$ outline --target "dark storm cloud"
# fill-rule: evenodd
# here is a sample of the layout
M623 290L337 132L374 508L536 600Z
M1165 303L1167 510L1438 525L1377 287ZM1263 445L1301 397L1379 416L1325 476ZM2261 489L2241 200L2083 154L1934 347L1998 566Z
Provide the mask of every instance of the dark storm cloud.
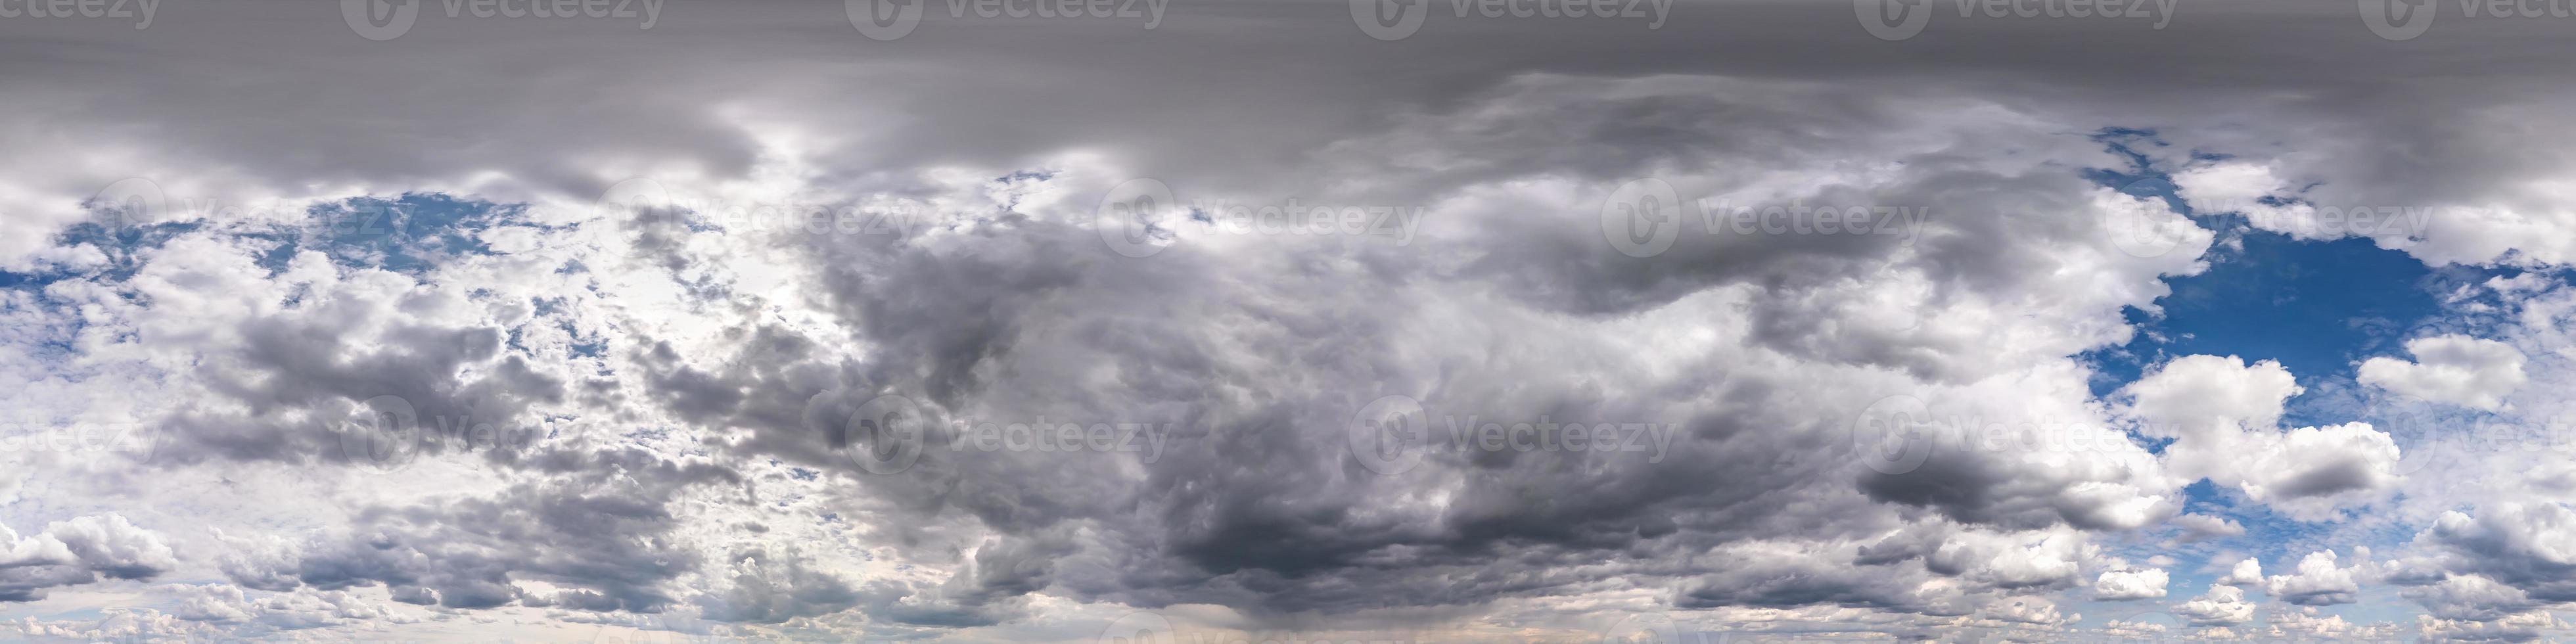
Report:
M791 236L767 250L797 258L800 302L765 302L672 220L622 229L630 256L724 328L716 353L639 332L615 337L619 366L569 397L562 373L509 346L505 329L402 325L378 338L348 338L332 317L253 319L203 380L243 412L189 409L166 421L179 463L331 460L346 449L301 427L389 394L431 414L517 422L566 399L704 428L711 462L678 463L634 449L505 451L490 460L526 477L495 496L376 508L283 559L227 562L234 582L259 591L386 586L395 600L472 610L512 604L653 613L689 603L717 622L779 623L855 609L889 623L963 628L1018 620L1034 592L1146 606L1216 602L1265 618L1394 607L1474 605L1636 583L1678 608L1844 606L1955 618L1988 596L2073 588L2077 558L1990 545L2005 531L2111 531L2170 516L2148 467L2062 465L2007 451L1946 453L1902 472L1865 470L1849 427L1873 397L1977 385L2114 340L2120 307L2153 301L2156 276L2189 268L2189 257L2135 258L2107 245L2092 169L2176 171L2194 155L2330 150L2291 169L2337 179L2322 194L2376 203L2475 198L2565 164L2564 133L2536 126L2571 45L2535 23L2453 23L2416 42L2385 42L2359 26L2349 8L2184 5L2170 29L2078 21L1948 20L1903 43L1870 38L1843 2L1684 3L1666 26L1438 19L1400 43L1367 38L1338 1L1181 5L1155 33L1077 21L1046 31L953 22L896 43L859 39L831 4L682 5L653 30L584 23L430 24L389 43L357 39L328 6L276 2L170 13L147 35L87 26L0 40L0 73L25 86L0 105L35 118L7 130L33 157L67 149L149 147L165 165L221 169L221 184L489 191L489 199L588 198L667 159L719 180L752 177L770 136L793 141L818 184L843 193L933 197L955 190L932 170L990 171L972 182L991 190L1062 188L1070 205L979 204L934 234ZM904 564L946 567L939 581L862 579L811 565L790 547L737 547L708 562L672 524L685 491L742 484L742 465L773 460L827 473ZM1154 176L1193 196L1440 206L1418 244L1395 247L1331 240L1185 240L1148 259L1111 255L1082 218L1108 183ZM1756 191L1770 200L1927 208L1919 235L1684 236L1655 257L1626 257L1604 239L1597 211L1610 188L1645 177L1673 181L1686 197ZM1407 472L1372 472L1345 436L1357 410L1387 394L1504 422L1592 419L1670 428L1654 460L1628 453L1434 452ZM1174 427L1158 455L961 451L957 423L1045 419ZM2475 570L2546 601L2573 600L2568 572L2495 533L2451 525L2435 536ZM918 459L870 473L852 459L889 441L852 420L888 395L923 414ZM28 180L71 193L163 169L50 170ZM2171 142L2134 168L2093 134L2150 127ZM2283 486L2286 497L2333 495L2364 482L2352 468L2322 468ZM1659 311L1700 315L1722 338L1639 338ZM1103 153L1125 177L1047 176L1068 150ZM0 581L0 600L64 584L79 573L43 569ZM820 307L838 328L801 331L770 316L789 303ZM106 558L98 573L147 576L160 568ZM1910 320L1918 309L1955 312L1964 322ZM533 598L526 579L569 589ZM2015 334L2038 311L2052 328ZM683 590L691 572L722 582Z

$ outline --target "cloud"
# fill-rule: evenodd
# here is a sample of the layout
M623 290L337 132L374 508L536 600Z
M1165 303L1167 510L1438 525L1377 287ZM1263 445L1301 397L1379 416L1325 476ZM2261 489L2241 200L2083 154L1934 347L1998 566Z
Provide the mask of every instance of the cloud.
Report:
M2139 419L2141 433L2174 439L2163 459L2174 474L2237 487L2247 495L2303 520L2320 521L2336 515L2341 508L2379 500L2398 480L2399 449L2389 435L2361 422L2277 430L2286 400L2305 391L2285 368L2270 360L2248 365L2236 357L2196 355L2175 359L2122 389L2132 402L2128 411Z
M2138 339L2179 278L2245 266L2246 236L2269 230L2310 242L2359 236L2430 263L2534 266L2576 258L2561 131L2562 40L2520 21L2450 21L2402 59L2339 10L2197 6L2169 32L2050 21L1958 20L1904 44L1874 40L1838 6L1761 3L1685 7L1663 31L1459 17L1395 44L1365 38L1339 6L1207 5L1146 33L1103 25L935 21L904 42L860 43L837 8L749 1L659 26L433 17L390 44L352 37L338 12L279 3L170 14L154 30L0 22L46 53L9 69L0 202L0 396L33 433L130 427L153 449L6 450L0 496L30 537L0 527L0 600L30 602L67 587L139 607L5 623L32 638L406 637L453 628L643 627L788 639L1076 640L1098 611L1206 612L1243 631L1453 625L1576 632L1639 614L1918 638L2063 639L2100 600L2155 599L2216 547L2423 530L2391 579L2431 612L2427 635L2538 634L2532 611L2566 600L2544 467L2512 468L2511 495L2455 494L2497 460L2411 470L2415 435L2339 404L2353 382L2289 371L2259 354L2166 356ZM2370 358L2358 381L2383 391L2503 413L2523 377L2546 383L2545 336L2496 336L2511 347L2449 334L2408 343L2415 362ZM2241 584L2297 604L2351 603L2374 565L2360 549L2265 581L2249 558L2175 612L2215 633L2379 631L2304 611L2257 625ZM1176 192L1137 257L1116 252L1115 187L1149 177ZM1410 214L1392 234L1344 234L1233 216L1322 206ZM1622 246L1621 195L1661 184L1677 202L1651 253ZM1422 408L1393 461L1353 440L1374 400ZM1819 206L1866 215L1847 235L1812 228ZM1038 438L1065 425L1111 433L1107 448ZM2166 63L2104 76L2097 60L2126 51ZM2131 384L2110 364L2130 351L2150 368ZM2426 324L2491 337L2469 317ZM1764 230L1775 209L1806 228Z
M2359 378L2360 383L2383 388L2395 393L2485 410L2495 410L2504 404L2504 400L2528 380L2524 370L2525 356L2512 346L2500 342L2457 335L2445 335L2408 340L2405 347L2417 360L2410 362L2384 357L2373 357L2360 365Z
M2162 569L2147 568L2143 569L2105 571L2098 576L2094 585L2096 599L2108 601L2161 598L2166 595L2167 573Z
M43 532L23 538L5 526L0 526L0 558L0 602L20 602L44 599L47 589L95 583L104 579L149 580L178 566L172 550L157 533L135 526L122 515L112 513L52 522Z
M2255 604L2244 600L2243 591L2235 586L2213 585L2202 595L2173 607L2174 614L2187 619L2194 625L2210 625L2225 626L2245 623L2253 619Z
M2360 588L2356 576L2358 566L2367 564L2367 548L2356 552L2356 567L2338 567L2336 554L2330 550L2311 553L2300 560L2293 574L2272 576L2265 579L2264 587L2271 597L2288 603L2309 606L2321 606L2356 602Z

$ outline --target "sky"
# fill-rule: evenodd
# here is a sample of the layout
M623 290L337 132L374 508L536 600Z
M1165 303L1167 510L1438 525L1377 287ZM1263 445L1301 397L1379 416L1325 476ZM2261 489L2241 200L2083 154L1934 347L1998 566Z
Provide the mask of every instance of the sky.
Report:
M1984 0L915 0L0 2L0 363L0 642L935 642L2552 641L2576 636L2576 381L2576 151L2575 6L2559 3Z

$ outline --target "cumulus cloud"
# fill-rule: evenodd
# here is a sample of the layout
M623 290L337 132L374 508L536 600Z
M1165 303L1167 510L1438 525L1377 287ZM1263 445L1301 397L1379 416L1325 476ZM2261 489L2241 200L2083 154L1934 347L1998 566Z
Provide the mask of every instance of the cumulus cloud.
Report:
M2317 606L2350 603L2356 601L2360 589L2356 576L2356 567L2367 564L2367 549L2362 549L2355 554L2356 566L2337 566L2338 557L2333 551L2322 551L2311 553L2300 560L2292 574L2271 576L2265 579L2264 588L2271 597L2291 604Z
M2363 422L2278 430L2286 400L2306 391L2284 367L2269 360L2248 365L2238 357L2197 355L2178 358L2124 388L2143 434L2173 439L2164 456L2172 473L2237 487L2254 500L2268 503L2292 516L2312 521L2334 517L2342 508L2378 500L2401 478L2395 469L2401 453L2391 436Z
M2146 568L2140 569L2105 571L2096 578L2094 589L2096 598L2107 601L2161 598L2166 596L2167 572L2161 569Z
M2503 405L2504 400L2528 380L2524 370L2525 356L2516 348L2501 342L2458 335L2446 335L2409 340L2404 346L2416 358L2413 362L2384 357L2373 357L2360 365L2359 381L2397 393L2484 410L2493 410Z
M2451 21L2418 45L2480 44L2362 66L2398 48L2335 12L2207 5L2168 32L2025 20L1958 20L1899 44L1872 38L1839 5L1693 4L1658 31L1445 16L1398 43L1368 38L1340 7L1246 2L1193 8L1158 26L933 19L899 43L861 37L837 8L745 1L655 26L430 16L392 43L354 37L340 12L273 2L168 14L153 29L0 21L34 56L6 69L0 201L0 399L47 448L0 451L0 605L25 639L564 638L566 625L774 639L1036 641L1096 636L1103 613L1187 616L1239 631L1455 629L1467 640L1578 633L1656 615L1699 626L1917 639L2063 640L2100 609L2166 605L2171 570L2207 570L2216 548L2421 532L2384 572L2364 548L2312 554L2269 579L2249 557L2163 619L2118 613L2112 634L2379 636L2379 627L2296 609L2258 623L2246 587L2293 607L2353 603L2382 578L2425 610L2424 636L2538 638L2570 596L2558 506L2541 483L2479 483L2531 493L2456 504L2478 462L2424 470L2374 406L2383 392L2497 413L2550 377L2552 338L2468 311L2352 374L2292 372L2261 353L2168 356L2140 338L2185 278L2245 267L2248 235L2366 240L2428 263L2536 267L2576 258L2557 115L2564 40L2509 21ZM1391 224L1354 232L1280 226L1265 214L1321 207ZM1764 229L1760 216L1810 217L1823 205L1870 220L1849 234ZM72 587L122 605L71 618L51 604ZM2122 51L2169 62L2107 78L2091 62ZM1143 184L1170 190L1159 202L1110 199Z
M104 580L149 580L178 566L172 550L157 533L135 526L122 515L112 514L85 516L49 524L43 532L24 537L5 526L0 526L0 554L0 602L21 602L45 598L47 589L94 583Z
M2189 620L2193 625L2209 625L2224 626L2244 623L2253 620L2255 604L2245 600L2243 591L2235 586L2213 585L2203 594L2173 607L2174 614Z

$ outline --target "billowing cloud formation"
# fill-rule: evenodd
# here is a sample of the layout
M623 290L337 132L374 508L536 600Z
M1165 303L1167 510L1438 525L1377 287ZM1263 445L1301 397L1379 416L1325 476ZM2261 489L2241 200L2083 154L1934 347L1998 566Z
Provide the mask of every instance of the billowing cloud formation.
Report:
M2105 601L2160 598L2165 596L2168 575L2164 570L2149 568L2133 570L2105 571L2097 579L2094 586L2096 597Z
M2413 362L2381 357L2371 358L2360 366L2359 379L2361 383L2385 388L2393 392L2480 409L2493 410L2503 404L2503 400L2526 382L2523 353L2501 342L2454 335L2412 339L2404 346L2417 359Z
M2244 268L2249 237L2319 245L2356 236L2420 262L2544 268L2566 260L2565 134L2545 127L2565 40L2520 24L2452 24L2409 46L2298 11L2197 5L2169 31L2012 19L1942 21L1914 40L1881 42L1839 5L1682 6L1661 29L1440 16L1403 41L1370 38L1339 3L1179 7L1151 32L1112 20L932 19L894 42L856 34L840 8L757 2L674 11L663 25L428 15L389 43L356 36L340 12L276 3L163 14L152 26L0 22L31 53L10 67L0 212L12 232L0 246L0 397L18 416L0 474L0 527L0 614L24 638L598 639L654 632L815 640L1075 641L1140 621L1204 631L1572 640L1625 627L1997 640L2108 634L2387 634L2396 626L2319 612L2398 588L2425 636L2539 638L2570 593L2547 457L2442 441L2403 396L2434 402L2440 427L2535 427L2554 404L2515 395L2564 378L2549 350L2569 301L2542 271L2441 285L2445 315L2393 357L2296 374L2259 351L2155 354L2152 326L2177 280ZM2246 557L2192 598L2208 562L2251 551L2312 553L2272 578ZM72 587L124 598L95 615L47 601ZM2403 56L2452 38L2518 52ZM2104 76L2096 62L2126 52L2168 62Z
M0 530L0 573L0 601L25 601L43 598L49 588L95 583L104 580L147 580L178 567L172 550L153 532L139 528L118 514L81 517L48 525L44 531L24 537L3 525Z

